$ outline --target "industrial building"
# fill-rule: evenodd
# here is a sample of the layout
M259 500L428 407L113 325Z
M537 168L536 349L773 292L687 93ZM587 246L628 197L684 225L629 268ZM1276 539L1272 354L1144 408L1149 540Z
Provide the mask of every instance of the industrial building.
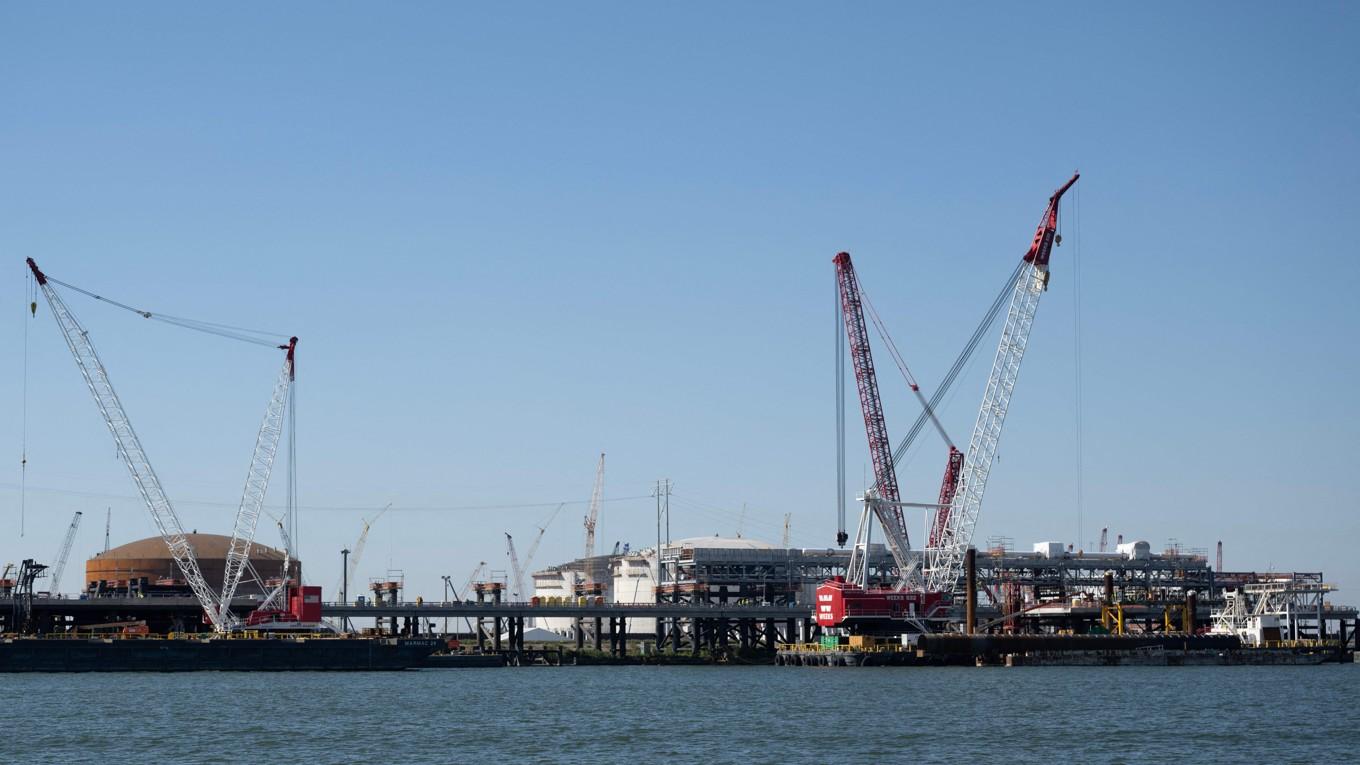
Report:
M568 602L580 597L597 597L610 604L652 604L656 603L703 604L811 605L817 584L832 576L844 576L850 555L849 550L785 548L750 538L713 536L686 538L662 545L662 569L658 586L656 546L621 555L597 556L586 561L579 559L533 573L533 597L545 604ZM883 545L871 545L871 569L875 576L885 574L892 566L891 556ZM576 620L565 617L542 617L536 625L564 635L574 635ZM658 627L653 619L637 618L627 624L628 634L655 635ZM585 586L586 570L593 585Z

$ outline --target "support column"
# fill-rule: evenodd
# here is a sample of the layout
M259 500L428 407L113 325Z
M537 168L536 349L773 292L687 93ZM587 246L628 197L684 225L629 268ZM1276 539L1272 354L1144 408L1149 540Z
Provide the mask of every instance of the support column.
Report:
M575 641L576 649L578 653L584 649L584 634L582 621L580 617L576 617L574 622L575 626Z
M593 619L594 630L593 645L594 650L598 651L602 651L602 618L596 615Z
M966 635L973 635L976 629L977 584L976 577L976 548L968 547L965 557L966 598L965 631Z
M701 652L703 641L703 628L704 620L697 618L692 618L692 652L694 656L698 656Z

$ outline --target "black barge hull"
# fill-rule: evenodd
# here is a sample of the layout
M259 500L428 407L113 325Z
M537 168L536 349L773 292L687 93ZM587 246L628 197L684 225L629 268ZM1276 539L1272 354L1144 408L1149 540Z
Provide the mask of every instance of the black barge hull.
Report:
M445 646L442 640L431 638L387 639L144 639L66 639L17 638L0 641L0 672L178 672L201 671L362 671L399 670L421 666L426 657Z

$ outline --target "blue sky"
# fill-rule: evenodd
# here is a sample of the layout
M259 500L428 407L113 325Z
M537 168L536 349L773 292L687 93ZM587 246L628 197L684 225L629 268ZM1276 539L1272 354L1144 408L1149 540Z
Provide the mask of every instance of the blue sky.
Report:
M736 533L777 541L787 511L795 544L828 545L834 537L833 254L849 249L866 288L918 377L933 390L1028 243L1048 195L1078 167L1084 175L1064 208L1063 234L985 503L977 536L1092 542L1103 525L1128 537L1206 548L1223 539L1228 569L1323 570L1344 588L1360 585L1357 563L1357 254L1351 230L1360 190L1359 14L1346 4L991 5L966 10L907 4L588 5L299 4L257 13L165 5L8 5L0 9L1 248L9 256L0 432L11 458L0 476L0 561L51 557L74 510L87 512L70 569L102 545L103 508L112 507L114 544L154 532L45 307L23 327L24 257L33 256L54 276L155 311L299 334L300 541L308 576L329 589L365 515L395 503L371 534L362 578L402 568L414 594L437 595L442 573L461 581L480 559L504 570L503 530L525 548L558 501L572 501L548 530L535 565L578 556L596 457L609 453L600 543L654 540L652 482L672 478L674 535ZM73 297L187 527L226 532L279 357L269 351L175 330ZM942 412L954 438L966 442L996 339L992 334ZM901 476L904 496L928 501L937 489L944 448L926 433ZM1081 260L1084 540L1077 540L1075 275ZM880 349L890 435L902 436L917 406ZM24 332L29 344L27 535L18 537ZM850 410L850 492L868 467L862 431Z

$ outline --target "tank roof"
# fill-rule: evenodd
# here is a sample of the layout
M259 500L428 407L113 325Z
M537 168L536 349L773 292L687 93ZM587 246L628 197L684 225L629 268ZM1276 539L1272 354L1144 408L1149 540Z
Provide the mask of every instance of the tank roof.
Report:
M164 541L159 537L151 537L124 544L96 554L92 559L143 559L170 558L169 551ZM232 538L219 534L192 533L184 535L199 559L225 559ZM284 554L281 550L257 543L254 543L249 553L249 558L256 561L267 560L283 560Z

